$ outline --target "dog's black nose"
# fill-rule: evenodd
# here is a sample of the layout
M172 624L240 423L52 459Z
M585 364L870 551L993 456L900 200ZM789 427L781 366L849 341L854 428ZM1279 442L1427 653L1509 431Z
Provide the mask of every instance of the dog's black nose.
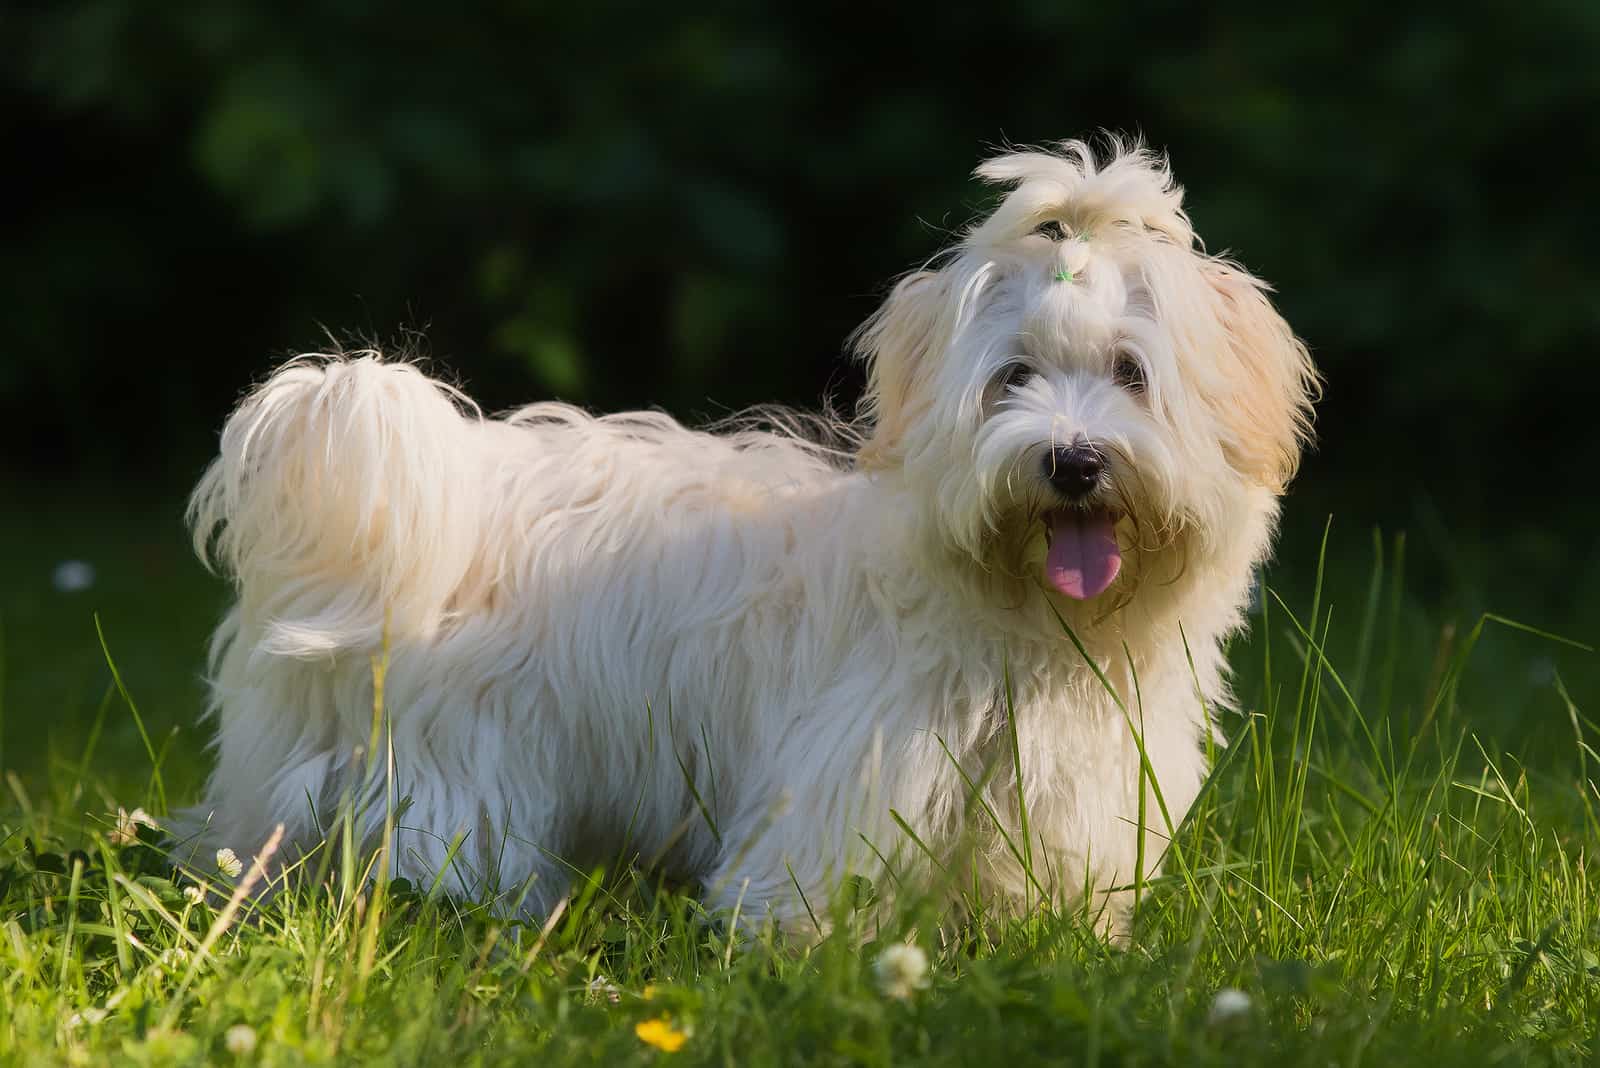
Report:
M1056 489L1068 498L1075 501L1086 497L1097 488L1105 468L1104 458L1095 448L1085 444L1076 444L1070 447L1058 446L1044 456L1043 463L1044 475Z

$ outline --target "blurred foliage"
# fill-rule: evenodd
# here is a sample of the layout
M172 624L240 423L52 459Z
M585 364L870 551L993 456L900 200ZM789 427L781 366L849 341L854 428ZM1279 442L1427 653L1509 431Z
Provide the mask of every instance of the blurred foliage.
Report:
M1431 507L1446 530L1487 529L1534 548L1505 554L1551 582L1600 571L1589 523L1593 494L1572 494L1571 476L1600 460L1584 415L1600 327L1592 160L1600 158L1600 6L1586 0L1425 9L1372 0L1309 7L1237 0L1216 4L833 5L721 4L694 14L669 4L481 2L451 6L348 0L312 4L235 0L61 0L8 9L0 97L20 215L0 253L0 426L6 466L38 471L164 459L175 482L189 477L233 394L286 353L323 346L325 329L432 351L494 407L552 394L603 407L658 403L691 418L766 399L813 405L830 388L847 404L861 382L840 347L895 274L925 258L986 202L967 174L994 146L1132 129L1171 154L1201 233L1277 285L1283 307L1330 376L1310 482L1407 525Z

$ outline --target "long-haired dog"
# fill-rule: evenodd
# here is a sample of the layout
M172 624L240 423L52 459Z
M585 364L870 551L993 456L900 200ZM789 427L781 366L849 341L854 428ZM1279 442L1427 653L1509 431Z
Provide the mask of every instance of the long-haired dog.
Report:
M994 212L928 266L902 279L857 337L870 376L853 446L839 450L783 429L692 430L655 411L599 416L546 402L491 420L454 388L372 353L301 358L280 369L235 410L189 508L198 550L232 577L238 597L213 639L211 674L218 765L190 825L205 847L256 848L279 821L303 849L321 840L329 810L354 798L369 842L396 807L374 803L389 782L400 798L392 870L475 892L522 889L527 911L552 908L575 871L620 857L641 857L704 887L709 903L808 930L842 877L941 858L962 886L1019 899L1039 892L1090 908L1115 930L1130 885L1151 875L1202 782L1212 712L1228 700L1223 642L1241 627L1253 571L1268 551L1282 493L1306 441L1316 376L1306 350L1269 303L1263 283L1198 244L1165 161L1135 146L1068 144L991 158L977 173L1010 190ZM382 653L389 769L365 754L374 733L374 660Z

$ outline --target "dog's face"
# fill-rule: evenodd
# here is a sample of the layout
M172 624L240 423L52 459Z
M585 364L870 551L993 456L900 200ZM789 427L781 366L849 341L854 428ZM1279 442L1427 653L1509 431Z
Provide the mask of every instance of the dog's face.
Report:
M1087 600L1180 573L1192 552L1224 542L1245 513L1270 508L1297 466L1317 379L1306 351L1266 299L1263 285L1236 266L1199 251L1177 187L1162 162L1144 151L1119 146L1102 162L1082 143L1070 142L1057 155L1031 152L1000 156L979 169L982 178L1014 187L994 213L932 267L904 278L860 336L869 364L867 407L875 428L860 457L863 468L900 469L921 495L943 540L994 573L1024 579L1037 576L1065 598Z

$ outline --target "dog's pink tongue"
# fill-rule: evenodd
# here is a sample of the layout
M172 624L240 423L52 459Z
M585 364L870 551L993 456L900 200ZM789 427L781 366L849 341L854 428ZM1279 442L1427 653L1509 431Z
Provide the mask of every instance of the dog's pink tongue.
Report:
M1046 577L1053 587L1066 596L1080 600L1096 597L1110 585L1120 570L1121 558L1110 515L1102 511L1085 512L1063 509L1049 516L1050 542L1045 565Z

